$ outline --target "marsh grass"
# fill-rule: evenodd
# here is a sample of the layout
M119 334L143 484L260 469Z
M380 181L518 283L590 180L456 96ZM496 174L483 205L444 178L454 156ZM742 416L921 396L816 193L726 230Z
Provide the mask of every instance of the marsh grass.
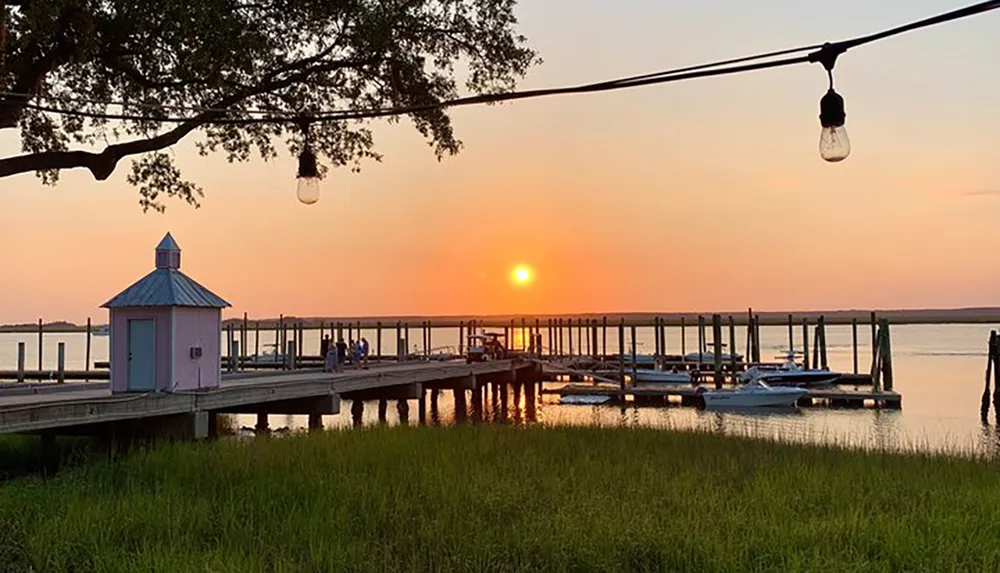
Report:
M449 428L373 428L270 439L224 440L212 443L166 445L113 463L91 463L62 473L53 479L23 478L0 485L0 571L521 571L895 571L936 570L995 571L1000 565L1000 521L995 517L1000 498L1000 465L990 461L928 455L849 451L828 446L794 445L704 434L639 429L570 427L522 429L484 426Z

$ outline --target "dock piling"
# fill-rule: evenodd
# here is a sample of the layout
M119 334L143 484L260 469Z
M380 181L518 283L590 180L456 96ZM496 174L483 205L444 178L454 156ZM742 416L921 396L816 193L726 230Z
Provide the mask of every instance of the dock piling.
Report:
M620 388L623 392L625 388L625 382L624 363L625 357L624 330L625 324L624 317L620 319L618 336L619 340L619 374Z
M852 345L853 367L853 373L857 376L859 367L858 348L858 323L857 318L852 318Z
M59 341L57 348L57 380L59 384L65 383L65 342Z
M809 325L807 316L802 318L802 342L803 354L802 367L805 369L809 369L810 365L809 338Z
M92 329L91 318L88 316L87 323L86 345L85 354L85 372L89 373L91 369L91 347Z
M714 377L715 389L721 389L724 382L724 377L722 369L722 326L721 315L713 314L712 318Z
M38 321L38 371L41 372L43 368L43 323L41 317Z
M25 342L18 342L17 365L17 382L22 384L25 380Z
M731 314L728 318L729 336L730 374L732 381L735 385L738 381L736 354L736 335L734 318Z
M990 404L990 393L991 377L995 375L993 372L993 367L997 357L998 345L997 330L991 331L988 343L988 349L987 366L985 378L985 386L981 401L981 418L983 423L987 423Z
M793 315L789 314L787 319L788 333L789 352L790 360L794 363L794 357L795 353L793 325L794 319Z

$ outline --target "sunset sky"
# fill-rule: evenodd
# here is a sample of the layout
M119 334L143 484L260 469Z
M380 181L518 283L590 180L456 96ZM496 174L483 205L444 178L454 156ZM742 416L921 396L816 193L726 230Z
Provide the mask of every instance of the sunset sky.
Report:
M309 207L296 202L293 160L231 165L222 157L199 158L190 139L173 150L186 175L207 191L201 210L171 201L166 214L143 213L126 181L128 161L106 182L96 183L87 171L64 172L57 188L43 187L31 174L0 180L0 322L107 319L99 305L152 269L154 245L170 230L183 250L183 270L233 304L232 315L268 316L281 314L341 316L704 310L951 307L1000 305L1000 27L998 12L861 47L841 57L836 74L838 91L845 97L853 154L844 164L828 165L818 157L818 102L826 88L825 73L814 65L594 95L561 97L451 112L465 151L440 163L407 121L375 130L385 162L367 165L361 174L335 172L324 182L321 202ZM660 1L640 0L520 0L521 30L545 60L520 86L525 89L588 82L865 34L964 5L961 0L755 0ZM533 269L530 285L515 285L510 275L519 264ZM19 144L9 131L1 133L0 155L15 153Z

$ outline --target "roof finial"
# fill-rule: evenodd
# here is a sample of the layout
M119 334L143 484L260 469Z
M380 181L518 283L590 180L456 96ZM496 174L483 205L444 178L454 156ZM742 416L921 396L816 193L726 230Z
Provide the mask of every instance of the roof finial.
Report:
M180 269L180 254L181 250L169 232L168 232L156 248L156 256L155 260L157 268Z

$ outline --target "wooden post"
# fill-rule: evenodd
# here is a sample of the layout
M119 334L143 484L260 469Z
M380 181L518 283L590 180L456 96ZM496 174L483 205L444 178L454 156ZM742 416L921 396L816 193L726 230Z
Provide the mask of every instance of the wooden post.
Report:
M753 348L754 336L754 320L752 308L748 309L747 335L745 361L747 364L754 362L753 358L754 356Z
M287 344L287 350L286 350L289 367L289 369L294 371L297 367L297 359L296 346L294 341L288 341Z
M814 329L813 338L813 344L812 369L818 369L819 365L820 343L820 332L821 328L819 322Z
M624 332L624 318L620 319L618 336L619 340L619 372L620 388L623 392L625 388L624 359L625 361Z
M755 360L756 364L761 362L761 355L760 332L760 318L758 314L754 320L754 340Z
M43 367L43 324L42 319L38 319L38 371L41 372Z
M878 343L877 338L877 329L876 331L877 320L876 313L871 311L870 316L871 329L872 341L872 346L873 356L875 353L875 349Z
M853 367L853 372L856 376L858 373L859 362L858 355L858 323L857 318L852 318L852 345Z
M601 347L597 345L597 320L596 317L593 321L593 327L591 330L591 335L593 338L593 344L591 344L594 350L594 361L596 362L601 359Z
M284 343L284 324L283 315L279 315L279 318L276 324L275 351L276 358L282 354L286 347Z
M602 356L602 361L607 355L607 327L608 321L607 316L603 316L602 321L602 350L601 354Z
M375 358L376 362L381 361L382 357L382 325L381 321L376 321L376 349Z
M464 321L460 321L458 329L458 342L456 347L457 349L457 354L461 356L463 354L464 346L463 348L464 335L464 331L465 325Z
M248 313L244 312L242 328L240 342L241 342L240 349L241 347L241 352L245 353L249 351L248 336ZM322 339L322 331L321 333L320 339ZM242 359L242 354L240 356Z
M882 364L883 384L885 391L892 391L894 385L890 330L888 319L880 319L880 328L882 331Z
M803 358L802 367L805 369L809 369L809 346L808 337L809 333L808 318L803 316L802 322L803 342Z
M17 382L22 384L25 380L25 342L18 342L17 367Z
M632 346L631 350L632 368L632 383L634 387L637 376L637 338L636 334L637 330L636 324L631 325L631 340Z
M703 360L705 352L706 341L705 340L705 330L706 324L705 317L699 314L698 319L698 353L697 366L699 373L703 367Z
M882 388L881 381L882 363L880 353L880 344L878 344L878 340L882 334L878 333L876 335L876 343L873 347L871 371L871 376L873 387L873 392L880 392Z
M59 384L65 383L65 342L58 342L57 351L57 380Z
M820 362L819 367L824 370L828 369L828 359L826 335L826 326L825 317L821 315L819 319L820 337L821 350L820 353Z
M410 329L408 321L404 325L404 356L405 360L409 359L410 348L409 341L409 331Z
M255 319L254 330L254 352L255 360L259 359L260 353L259 347L260 341L260 321Z
M997 330L991 331L988 343L988 353L984 392L981 399L981 419L984 424L987 423L990 404L990 393L991 376L995 376L992 369L997 358L998 347Z
M724 381L724 376L722 370L722 326L721 315L717 314L713 314L712 318L714 371L714 380L716 389L721 389Z
M573 358L573 327L572 320L571 317L568 321L568 353L570 358Z
M239 341L234 339L230 350L230 357L231 371L241 371L240 357L241 357L240 351L241 345Z
M91 345L92 331L91 318L88 316L87 323L86 350L85 351L85 370L88 374L91 369Z
M790 361L794 363L794 356L795 352L794 348L793 317L790 313L788 316L788 333L789 349Z
M681 347L681 351L682 361L684 356L686 356L686 332L685 317L681 315L680 322L680 329Z
M734 384L738 381L736 357L736 335L734 318L730 315L728 318L729 333L730 375Z
M664 359L668 353L667 344L667 338L666 319L662 317L660 319L660 327L661 349L661 354Z
M228 372L234 372L234 363L232 351L233 349L233 330L232 323L226 324L226 350L227 354L226 363Z

